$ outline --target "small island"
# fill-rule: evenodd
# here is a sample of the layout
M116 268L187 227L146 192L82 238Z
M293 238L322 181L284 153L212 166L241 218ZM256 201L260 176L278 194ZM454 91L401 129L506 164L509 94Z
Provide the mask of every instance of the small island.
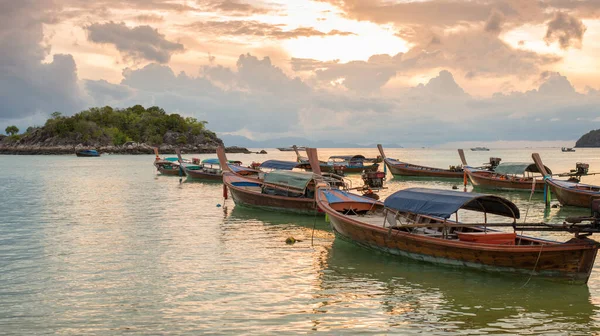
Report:
M584 135L578 139L575 145L576 148L583 148L587 147L589 148L600 147L600 129L596 130L593 130Z
M119 109L108 106L91 108L68 117L59 112L54 112L44 125L39 127L28 127L25 132L20 134L17 126L10 126L5 129L6 135L0 135L0 154L72 154L79 150L94 149L102 153L129 154L153 154L153 147L158 147L161 153L174 154L176 148L181 148L182 152L193 153L215 153L218 146L223 145L223 141L217 137L215 133L205 128L208 122L189 117L184 118L178 114L168 114L162 108L154 106L146 109L139 104L129 108ZM236 147L227 147L227 153L250 153L246 148Z

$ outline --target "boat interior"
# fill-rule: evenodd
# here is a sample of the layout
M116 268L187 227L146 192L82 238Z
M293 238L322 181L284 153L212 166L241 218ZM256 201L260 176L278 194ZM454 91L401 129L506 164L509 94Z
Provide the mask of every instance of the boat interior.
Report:
M450 240L483 244L500 245L517 245L521 246L542 245L549 245L558 243L519 235L511 229L502 231L485 227L485 221L479 225L467 226L452 226L461 222L447 220L419 214L398 212L384 207L374 207L371 211L355 211L341 210L345 215L355 217L354 219L366 224L378 227L389 229L390 235L392 235L396 232L401 232L445 240Z

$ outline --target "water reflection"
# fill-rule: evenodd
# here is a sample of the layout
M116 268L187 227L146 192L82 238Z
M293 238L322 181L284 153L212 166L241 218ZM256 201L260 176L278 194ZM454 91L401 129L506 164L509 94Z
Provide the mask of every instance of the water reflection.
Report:
M354 308L358 314L368 307L377 317L370 321L360 320L367 330L370 324L386 323L390 332L414 331L418 327L421 332L434 331L502 332L519 334L523 332L575 332L590 333L600 331L595 321L598 316L598 307L590 302L590 293L587 286L568 286L533 279L524 287L528 277L478 272L455 268L443 267L401 259L397 259L362 249L336 239L327 258L327 267L321 278L322 286L317 296L323 303L315 313L324 315L316 318L320 328L339 328L327 315Z

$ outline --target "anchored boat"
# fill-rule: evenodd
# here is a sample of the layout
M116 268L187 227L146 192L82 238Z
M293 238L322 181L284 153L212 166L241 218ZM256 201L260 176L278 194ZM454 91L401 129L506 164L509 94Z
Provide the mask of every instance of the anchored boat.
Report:
M490 271L517 273L583 284L588 282L600 244L586 236L588 231L599 232L598 222L577 228L575 223L568 226L539 223L518 225L519 211L515 204L501 197L483 194L419 188L412 188L399 191L388 197L384 203L329 188L325 185L318 183L316 196L317 206L327 214L336 237L364 247L395 255L438 264L459 266ZM566 231L575 233L575 237L563 243L530 237L516 234L520 231ZM462 209L483 213L483 221L475 223L460 223L457 212ZM487 223L488 215L496 215L511 219L509 223ZM503 226L511 231L497 231L490 228ZM449 220L452 215L457 216L455 221Z
M314 197L315 193L315 179L323 180L318 164L312 167L313 172L299 171L294 171L301 163L272 160L264 162L259 167L273 169L269 172L262 172L257 176L243 176L233 170L231 166L225 164L227 160L223 147L218 147L217 152L223 171L224 197L230 193L236 205L263 209L273 211L301 214L315 214L320 213L316 205ZM341 182L338 178L328 179L332 186L339 187Z
M378 144L377 146L385 164L392 174L396 176L408 176L425 177L448 178L463 178L463 168L460 166L453 166L448 169L430 167L407 163L396 159L387 158L384 152L382 145Z
M75 153L77 157L98 157L101 155L95 150L80 150Z
M552 177L552 173L546 169L538 153L533 153L532 157L538 168L542 173L544 177L543 181L545 185L556 197L562 205L567 205L586 208L591 208L593 200L600 199L600 186L585 184L574 182L555 179ZM548 194L546 198L546 202L549 203L550 198ZM585 172L587 175L587 168L589 164L586 168Z

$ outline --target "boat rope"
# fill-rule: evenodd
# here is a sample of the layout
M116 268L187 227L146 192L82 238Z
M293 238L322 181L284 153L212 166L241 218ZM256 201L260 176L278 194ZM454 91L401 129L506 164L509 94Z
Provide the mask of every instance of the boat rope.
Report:
M528 284L535 273L535 270L541 257L542 252L543 248L544 245L542 243L540 246L540 250L536 261L534 265L533 269L528 279L520 288L521 289L525 287Z

